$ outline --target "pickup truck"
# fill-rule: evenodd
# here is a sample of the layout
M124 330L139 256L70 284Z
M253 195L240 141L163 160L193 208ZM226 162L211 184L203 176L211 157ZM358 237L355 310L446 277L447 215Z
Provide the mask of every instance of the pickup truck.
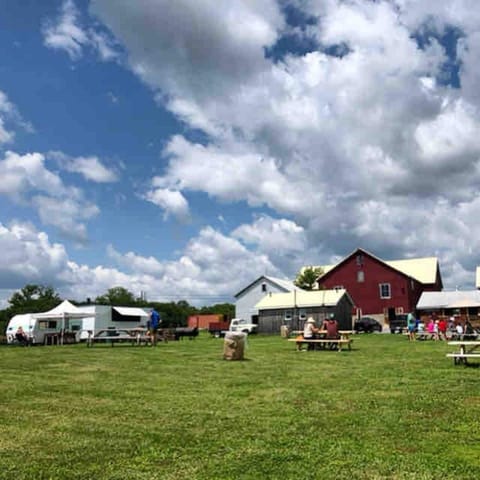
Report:
M227 331L234 332L242 332L250 334L257 332L257 324L248 323L245 319L235 318L228 322L213 322L209 324L208 330L211 335L217 337L223 337Z
M257 331L258 325L250 323L243 319L237 318L235 318L231 320L229 331L243 332L249 334L258 332Z

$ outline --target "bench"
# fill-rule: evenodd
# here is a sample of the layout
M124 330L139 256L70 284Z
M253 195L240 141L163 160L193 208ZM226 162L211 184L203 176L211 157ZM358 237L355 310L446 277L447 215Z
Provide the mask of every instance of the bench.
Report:
M348 347L349 350L351 350L351 345L354 339L315 339L293 338L287 340L291 342L296 342L297 351L301 351L303 344L308 345L310 344L317 345L324 348L328 345L333 346L331 345L336 345L339 352L342 351L342 348L344 345Z
M467 364L468 360L468 358L480 358L480 353L450 353L446 355L449 358L453 358L455 364L462 363L462 362L466 364Z

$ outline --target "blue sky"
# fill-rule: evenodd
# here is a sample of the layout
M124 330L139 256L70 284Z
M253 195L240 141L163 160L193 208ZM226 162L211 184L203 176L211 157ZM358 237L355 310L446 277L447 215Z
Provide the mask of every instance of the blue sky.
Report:
M479 241L480 124L478 86L480 47L480 13L472 0L457 1L453 10L448 1L284 0L179 1L153 0L67 0L23 1L5 0L0 9L0 223L0 302L27 283L52 284L63 296L79 300L101 294L116 284L159 301L184 299L201 304L227 300L262 273L292 279L303 265L330 264L361 247L386 260L437 255L446 288L474 288L475 267L480 264Z

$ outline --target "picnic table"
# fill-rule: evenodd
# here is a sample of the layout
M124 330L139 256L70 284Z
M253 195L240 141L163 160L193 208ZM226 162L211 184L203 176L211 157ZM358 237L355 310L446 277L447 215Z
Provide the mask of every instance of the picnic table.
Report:
M348 330L343 330L339 331L339 338L327 338L326 335L327 331L321 330L316 334L316 338L311 339L307 339L303 338L303 335L299 335L295 338L288 339L288 341L296 343L296 349L301 352L303 345L314 345L320 349L325 349L329 347L335 346L340 353L345 345L351 351L351 345L354 340L349 337L355 332Z
M96 332L88 331L88 337L86 343L88 347L92 347L96 343L109 343L113 347L115 343L129 343L132 345L139 345L151 343L151 340L146 329L141 329L137 328L133 329L112 329L109 328L100 330Z
M448 342L448 345L456 346L460 349L456 352L450 353L445 356L449 357L454 359L454 364L456 365L462 363L466 365L469 358L480 358L480 351L476 351L480 346L480 341L476 340L457 340Z

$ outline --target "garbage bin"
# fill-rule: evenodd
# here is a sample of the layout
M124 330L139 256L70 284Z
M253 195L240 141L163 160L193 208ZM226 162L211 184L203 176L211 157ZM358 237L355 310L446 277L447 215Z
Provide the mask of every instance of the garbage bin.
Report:
M289 333L289 327L286 325L282 325L280 331L281 337L286 338L288 337Z
M244 352L247 334L242 332L226 332L224 340L224 359L229 360L244 360Z

